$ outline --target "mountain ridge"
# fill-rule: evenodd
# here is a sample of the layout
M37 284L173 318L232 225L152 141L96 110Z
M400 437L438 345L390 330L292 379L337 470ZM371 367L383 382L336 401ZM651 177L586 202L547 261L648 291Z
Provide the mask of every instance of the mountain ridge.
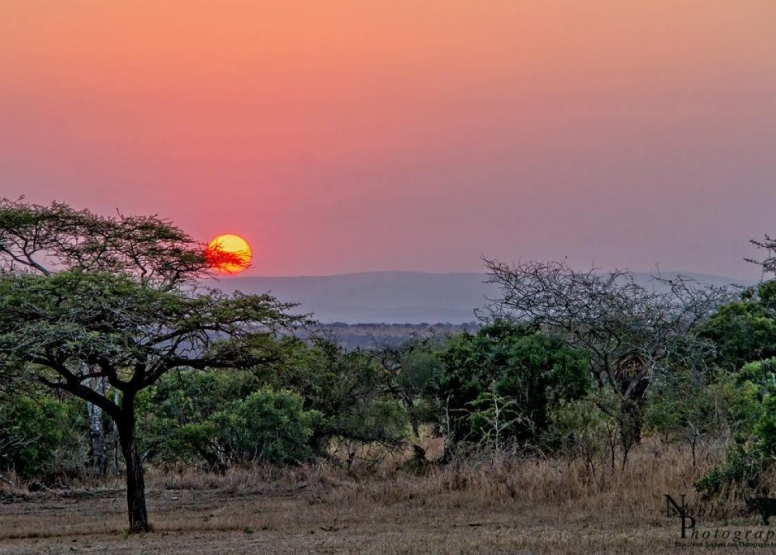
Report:
M476 321L475 309L488 305L488 299L498 297L499 287L485 282L489 274L473 272L455 272L441 273L402 271L378 271L316 276L230 276L206 281L202 284L230 293L236 291L247 293L270 293L281 301L299 303L298 311L311 314L322 323L375 323L398 324L441 323L460 324ZM664 279L672 279L679 274L709 285L726 285L735 284L747 286L757 282L750 280L736 280L723 276L686 272L670 272L662 271L658 274ZM641 284L653 283L657 273L634 272L635 280Z

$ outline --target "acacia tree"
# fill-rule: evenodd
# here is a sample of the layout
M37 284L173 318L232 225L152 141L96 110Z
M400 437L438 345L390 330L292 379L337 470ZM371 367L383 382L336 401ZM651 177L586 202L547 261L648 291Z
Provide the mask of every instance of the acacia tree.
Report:
M655 287L649 288L636 282L631 272L618 270L607 273L574 271L564 262L526 262L510 265L493 260L485 260L490 275L488 282L499 286L502 294L489 308L484 318L507 318L534 323L563 337L568 346L585 350L589 354L594 385L601 389L609 389L615 393L619 402L615 414L608 405L599 407L618 421L624 466L631 446L640 441L646 392L655 378L675 364L694 369L704 361L711 344L697 337L696 330L718 307L731 298L731 292L723 287L702 286L680 276L671 280L659 280Z
M138 392L154 384L166 373L177 368L198 369L248 367L267 363L277 358L275 334L306 322L286 312L294 305L280 303L270 295L228 295L196 285L215 265L240 263L227 253L208 250L166 219L128 216L105 217L57 203L42 206L4 199L0 201L0 381L16 380L16 384L33 380L82 399L104 411L115 423L126 468L129 532L149 531L143 472L135 435L135 400ZM99 383L106 380L120 395L118 399L109 397Z

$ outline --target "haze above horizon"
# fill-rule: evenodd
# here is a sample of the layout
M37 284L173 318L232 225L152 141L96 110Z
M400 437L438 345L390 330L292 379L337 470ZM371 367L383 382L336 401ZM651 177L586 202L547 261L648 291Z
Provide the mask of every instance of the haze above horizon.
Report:
M487 307L489 300L500 297L499 287L485 282L486 274L478 273L367 272L340 275L320 276L261 277L225 276L204 283L227 292L260 293L269 292L283 302L299 303L297 310L304 313L313 313L316 320L324 324L339 322L352 324L361 323L411 324L430 323L443 323L460 324L476 320L475 310ZM701 284L718 286L731 284L734 280L723 276L683 274ZM635 283L663 290L666 286L655 281L651 273L634 274ZM663 279L674 279L676 272L661 272ZM753 285L751 281L737 283L743 286Z
M205 243L220 233L244 235L254 251L254 266L243 275L330 275L370 271L483 272L482 255L501 260L568 260L575 268L627 268L641 273L663 268L746 279L758 279L760 270L742 259L762 256L747 241L776 233L776 3L768 1L610 0L591 2L498 0L484 2L342 0L269 2L180 0L117 2L4 0L0 10L0 196L47 204L54 199L102 213L161 214Z

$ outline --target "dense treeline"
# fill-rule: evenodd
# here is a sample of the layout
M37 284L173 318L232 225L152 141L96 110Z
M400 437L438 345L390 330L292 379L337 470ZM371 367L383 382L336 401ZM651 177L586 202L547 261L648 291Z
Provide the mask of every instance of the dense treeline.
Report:
M473 444L497 449L551 446L550 420L565 402L583 398L589 389L588 364L584 353L566 348L558 338L535 329L498 322L476 333L407 343L378 350L346 350L328 341L284 341L285 359L269 367L210 371L182 370L167 374L154 386L139 393L137 411L140 448L144 461L166 465L189 464L217 471L242 463L298 464L314 457L337 457L351 465L364 445L378 444L389 450L405 446L423 432L448 435L450 446ZM58 401L42 388L24 395L3 397L2 467L25 477L47 475L52 478L76 472L104 472L104 464L92 465L93 461L117 460L114 424L106 417L100 423L103 440L90 444L89 421L85 402L66 398ZM104 452L94 453L95 444Z
M446 459L479 452L583 458L594 472L603 465L614 470L625 464L622 411L626 399L610 384L599 381L590 352L533 318L531 324L496 317L474 334L445 335L367 350L347 350L327 340L277 339L281 358L256 368L202 371L187 368L166 374L156 385L139 393L137 412L140 451L145 463L168 467L190 465L217 472L254 462L293 466L323 456L346 466L375 454L363 446L382 445L381 454L417 443L416 455L422 457L418 434L436 434L446 439ZM659 435L665 442L683 442L698 458L714 440L729 440L729 457L697 485L706 496L728 494L732 488L766 494L768 486L760 480L776 455L776 302L776 282L769 281L740 293L736 299L719 306L693 330L696 353L690 353L685 340L677 357L648 373L648 385L639 401L642 433ZM57 482L73 475L122 471L115 425L103 415L97 441L85 401L53 395L46 389L29 389L14 395L4 394L0 403L0 469L20 476ZM107 386L106 395L121 395Z
M577 272L563 263L523 263L511 266L486 260L491 280L502 294L479 313L480 327L457 334L425 335L368 349L348 349L310 331L312 322L267 295L228 295L196 288L196 280L209 271L212 261L190 237L163 219L130 217L106 218L58 204L47 207L0 200L0 481L16 477L55 485L76 476L126 474L130 531L149 530L144 497L143 466L195 467L214 472L257 463L286 466L325 458L349 468L413 446L408 472L484 455L581 459L592 477L626 468L630 451L648 435L687 446L695 462L713 445L723 445L728 455L695 485L705 497L769 495L776 456L776 280L743 290L709 287L681 278L640 286L629 272ZM444 456L427 461L422 438L444 438ZM765 274L774 274L776 259L762 261ZM772 253L776 243L768 237L758 245ZM40 260L55 260L48 268Z
M389 344L398 344L420 339L429 339L444 335L454 335L464 332L475 333L482 325L474 322L459 324L440 323L436 324L370 324L349 324L336 322L322 325L321 329L313 331L318 335L323 334L337 344L349 350L358 349L372 349Z

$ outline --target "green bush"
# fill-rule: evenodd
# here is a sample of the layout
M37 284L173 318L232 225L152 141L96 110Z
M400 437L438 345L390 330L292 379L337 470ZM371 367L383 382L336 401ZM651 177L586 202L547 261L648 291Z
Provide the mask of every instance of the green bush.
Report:
M60 401L51 397L45 393L40 393L34 397L26 395L4 399L0 404L0 469L13 470L24 478L46 474L62 472L74 472L83 470L87 451L84 440L85 424L83 403L72 401Z
M770 358L776 355L776 280L770 280L745 291L739 301L726 304L703 325L701 336L715 342L717 355L715 362L726 369L737 370L748 361Z
M274 391L266 387L257 391L225 410L216 413L210 420L217 428L218 442L228 460L241 463L255 461L267 462L282 465L299 463L312 457L313 453L310 440L321 419L321 414L314 410L304 410L301 396L288 390Z
M449 418L451 440L490 441L494 432L498 444L508 440L531 446L543 445L550 425L550 414L563 402L583 397L588 393L590 383L589 362L584 354L566 347L561 339L530 327L517 325L506 322L496 322L481 329L476 335L464 334L451 339L447 348L441 355L444 367L434 392L439 404ZM494 421L499 410L499 404L503 406L504 412L500 424Z
M138 402L143 449L151 452L153 457L163 462L205 463L208 467L222 470L230 465L258 461L280 464L294 464L312 457L312 436L320 426L321 416L318 411L304 409L304 399L297 393L258 386L255 376L245 372L218 372L200 373L191 371L164 378L156 388L149 389Z
M718 496L727 496L735 492L740 492L746 495L768 495L772 485L765 483L765 477L776 465L776 359L772 359L745 364L739 372L734 375L739 393L730 413L731 419L737 425L733 444L728 448L726 460L714 468L695 484L695 488L707 499Z
M554 446L555 451L569 457L582 459L593 472L602 464L615 468L616 447L619 423L613 415L619 414L621 400L610 390L599 390L587 397L561 402L550 414L552 424L547 435L547 442Z
M320 413L320 419L312 440L316 454L326 455L332 443L365 444L378 443L387 448L395 448L405 443L409 431L407 410L391 394L394 377L388 370L377 363L371 353L359 350L346 351L331 342L318 340L311 346L299 346L295 360L280 371L264 376L270 386L276 389L287 389L297 392L303 397L305 410L314 410Z
M694 462L697 453L707 445L707 439L722 436L728 431L732 436L752 433L762 408L757 397L757 386L725 371L720 371L711 375L711 382L705 374L675 368L673 373L658 377L649 391L645 411L645 427L647 431L659 434L666 441L684 441L691 447Z

